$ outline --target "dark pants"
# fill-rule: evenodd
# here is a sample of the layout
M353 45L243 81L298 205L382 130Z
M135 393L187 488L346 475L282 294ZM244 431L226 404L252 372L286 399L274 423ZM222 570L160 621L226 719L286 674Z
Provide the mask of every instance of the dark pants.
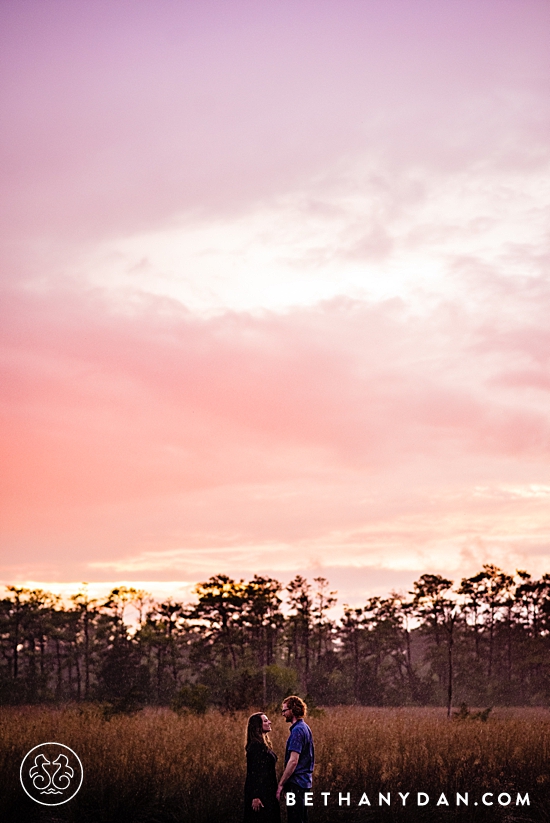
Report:
M288 823L306 823L307 819L307 807L304 806L304 793L311 790L305 789L294 783L288 781L284 787L284 792L290 792L294 794L295 800L295 805L286 805Z

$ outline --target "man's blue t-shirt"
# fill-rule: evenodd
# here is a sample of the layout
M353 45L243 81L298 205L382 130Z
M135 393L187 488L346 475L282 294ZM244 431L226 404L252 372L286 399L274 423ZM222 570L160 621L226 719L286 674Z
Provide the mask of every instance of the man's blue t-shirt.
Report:
M285 767L288 762L291 752L297 752L299 756L298 762L294 772L289 780L306 789L312 787L312 775L314 767L314 750L312 734L309 727L301 717L291 727L289 737L286 745L285 760Z

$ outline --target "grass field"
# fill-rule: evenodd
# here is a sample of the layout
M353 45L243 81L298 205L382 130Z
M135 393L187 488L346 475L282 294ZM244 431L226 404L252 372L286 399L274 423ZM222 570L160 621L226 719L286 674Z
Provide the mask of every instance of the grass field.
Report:
M3 819L15 823L74 821L81 823L169 823L182 820L197 823L231 823L242 819L242 790L245 772L243 745L246 713L230 716L212 712L203 717L179 716L167 710L146 710L134 716L116 716L107 722L95 707L58 710L32 707L0 710L0 787ZM478 720L448 721L441 709L380 709L341 707L309 720L315 740L317 758L311 821L439 820L498 821L528 820L550 821L550 711L543 709L495 710L485 724ZM81 792L67 804L48 810L26 797L19 783L19 766L26 751L51 739L73 747L83 762L85 777ZM274 712L273 745L281 761L288 729L279 715ZM529 793L531 806L516 806L517 793ZM507 792L512 799L508 806L498 806L497 796ZM416 792L425 792L431 800L419 809ZM338 806L338 793L350 794L350 806ZM468 807L456 805L456 793L468 794ZM483 792L493 792L493 807L481 804ZM390 794L390 806L379 804L379 793ZM357 806L364 791L372 805ZM443 792L450 805L436 805ZM331 792L324 807L320 792ZM409 794L404 807L398 793Z

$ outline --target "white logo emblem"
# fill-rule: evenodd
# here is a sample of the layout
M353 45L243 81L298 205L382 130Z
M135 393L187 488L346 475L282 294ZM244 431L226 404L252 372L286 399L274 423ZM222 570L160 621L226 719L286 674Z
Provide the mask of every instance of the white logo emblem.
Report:
M60 805L69 801L76 795L82 785L83 777L83 769L81 761L73 750L63 744L52 742L47 742L39 745L30 750L25 756L21 764L20 773L20 778L22 786L27 795L40 804L49 806Z

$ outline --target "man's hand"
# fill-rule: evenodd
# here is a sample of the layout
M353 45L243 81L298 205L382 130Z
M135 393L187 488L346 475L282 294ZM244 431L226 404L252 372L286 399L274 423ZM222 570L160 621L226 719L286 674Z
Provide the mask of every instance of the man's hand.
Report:
M254 798L252 801L252 807L253 811L258 812L262 807L263 809L263 804L259 798Z
M299 757L299 753L291 750L289 760L284 770L277 788L276 797L278 801L284 788L284 784L288 781L294 772L298 763Z

